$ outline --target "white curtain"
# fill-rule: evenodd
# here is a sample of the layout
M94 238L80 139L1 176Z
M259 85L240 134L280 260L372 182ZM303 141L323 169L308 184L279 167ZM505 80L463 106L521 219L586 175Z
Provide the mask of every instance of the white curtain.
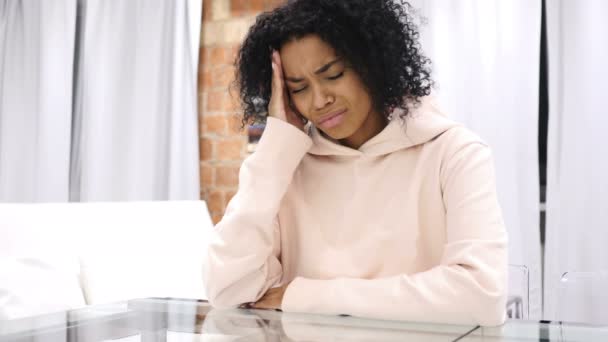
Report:
M110 0L89 0L84 2L81 71L82 88L77 98L75 133L78 137L74 150L72 199L81 201L104 200L181 199L195 199L199 197L197 120L196 109L196 67L193 63L191 43L188 20L188 3L184 1L146 0L136 1Z
M177 1L153 0L100 0L42 1L8 0L0 1L2 20L0 62L0 200L9 202L197 199L199 195L196 89L199 38L202 1L187 0Z
M496 169L498 194L509 236L510 264L527 266L530 273L530 318L541 318L541 262L539 220L538 120L541 0L476 0L460 1L438 0L419 0L410 2L426 20L421 27L421 37L424 51L433 63L433 74L437 84L435 95L441 107L450 117L466 125L488 142L494 153Z
M550 98L547 185L547 218L545 266L545 315L547 319L556 319L557 304L560 300L557 290L560 277L564 272L608 270L608 206L606 198L608 194L608 167L606 131L608 124L608 110L605 101L608 91L606 83L608 76L608 2L601 0L547 0L547 19L549 59L549 80ZM594 299L590 297L591 293L580 293L577 302L580 307L570 310L582 314L578 318L608 317L608 308L604 305L594 312L592 308Z
M60 202L68 200L71 116L75 26L76 20L76 0L31 1L11 0L0 0L0 202Z

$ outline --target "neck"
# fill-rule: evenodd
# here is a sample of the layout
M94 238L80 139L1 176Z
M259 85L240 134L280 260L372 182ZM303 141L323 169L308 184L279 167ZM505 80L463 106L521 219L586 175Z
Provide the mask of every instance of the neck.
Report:
M388 122L386 118L382 115L373 111L370 112L365 120L361 126L354 134L349 137L340 140L341 144L349 147L355 149L359 149L359 147L372 138L378 134L387 126Z

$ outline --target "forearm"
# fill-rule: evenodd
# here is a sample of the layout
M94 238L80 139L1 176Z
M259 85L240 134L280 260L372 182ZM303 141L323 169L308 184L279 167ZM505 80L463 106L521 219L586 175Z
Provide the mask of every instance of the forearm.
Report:
M507 263L506 240L479 242L463 242L458 246L453 246L454 251L446 251L451 254L439 265L427 271L409 275L405 274L376 279L364 279L342 278L327 280L319 280L296 278L287 289L283 304L283 311L318 313L323 314L346 314L356 316L381 319L463 324L498 325L504 321L506 297L506 281Z
M308 136L288 124L275 119L269 119L268 125L255 153L244 162L239 173L239 189L228 206L225 215L215 228L213 238L208 247L208 256L205 264L204 273L207 294L211 302L218 306L235 306L241 303L255 301L281 277L281 266L277 258L280 252L278 248L279 228L276 220L281 201L291 181L292 175L312 143Z

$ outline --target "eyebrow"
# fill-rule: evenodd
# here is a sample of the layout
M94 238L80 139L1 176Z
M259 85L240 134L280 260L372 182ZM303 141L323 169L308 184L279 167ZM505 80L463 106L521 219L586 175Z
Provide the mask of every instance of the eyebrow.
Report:
M341 57L336 59L324 65L313 73L317 75L325 72L332 66L337 63L341 61ZM294 83L298 83L303 81L305 80L302 78L287 77L286 75L285 79L290 82Z

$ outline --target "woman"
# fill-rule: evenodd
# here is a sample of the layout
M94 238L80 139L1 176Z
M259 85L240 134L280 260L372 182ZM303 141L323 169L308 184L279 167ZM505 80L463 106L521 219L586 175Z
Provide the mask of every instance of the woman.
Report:
M420 52L417 29L412 21L410 5L400 0L297 0L259 16L244 41L237 60L237 79L243 105L245 122L264 121L268 123L256 151L241 166L238 191L215 230L204 272L209 300L216 307L232 307L246 304L256 308L326 314L343 314L382 319L489 325L501 324L505 317L507 253L506 233L496 197L492 157L489 148L474 134L440 114L427 99L432 86L428 60Z

